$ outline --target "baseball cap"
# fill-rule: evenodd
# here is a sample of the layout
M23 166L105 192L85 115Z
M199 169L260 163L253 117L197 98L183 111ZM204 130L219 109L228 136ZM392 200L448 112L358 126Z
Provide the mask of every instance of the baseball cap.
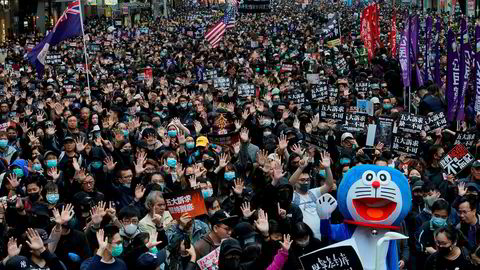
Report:
M50 150L48 151L46 151L44 155L44 159L46 159L48 155L55 155L53 156L57 157L57 154L54 152Z
M469 183L465 186L467 189L467 190L479 192L480 190L480 185L479 185L475 183Z
M347 139L352 139L354 138L352 134L353 133L346 132L342 134L341 139L342 142Z
M63 141L64 141L64 143L68 141L74 141L73 137L69 136L66 136Z
M201 136L196 139L196 146L206 147L209 143L208 138L204 136Z
M217 210L211 218L211 223L212 227L215 225L220 224L224 224L232 228L237 224L238 220L238 216L231 216L223 210Z
M6 262L5 266L5 270L20 270L18 269L26 270L30 270L32 269L27 258L23 256L13 256Z
M380 104L380 101L378 97L374 97L369 100L374 104Z
M475 168L480 168L480 160L477 160L473 162L472 167Z
M158 269L156 268L166 262L166 255L165 251L161 251L157 253L147 252L140 255L136 261L136 265L141 269L149 270L153 270Z
M221 254L223 258L228 255L233 253L242 254L242 249L239 241L233 238L229 238L222 241L220 249L220 254Z

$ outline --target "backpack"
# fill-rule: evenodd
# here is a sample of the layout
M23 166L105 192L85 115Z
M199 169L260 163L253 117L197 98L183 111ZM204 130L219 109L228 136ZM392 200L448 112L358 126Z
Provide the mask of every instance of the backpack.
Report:
M292 204L298 206L300 206L300 195L296 192L294 192L293 195ZM301 204L305 204L311 202L316 203L317 198L316 197L310 190L307 193L310 199L311 200L303 203Z

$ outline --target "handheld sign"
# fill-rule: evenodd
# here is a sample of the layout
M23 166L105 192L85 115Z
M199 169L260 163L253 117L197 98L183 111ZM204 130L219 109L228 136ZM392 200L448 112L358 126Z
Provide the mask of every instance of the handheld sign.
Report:
M307 81L311 84L318 84L320 80L320 77L318 73L314 73L316 74L307 74L306 77Z
M301 104L305 103L305 96L304 92L299 89L292 89L288 94L288 100L293 101L294 104Z
M312 85L311 91L312 99L313 100L323 100L327 98L328 98L329 94L327 82L324 80L322 80L317 83L319 84Z
M320 117L324 119L329 119L337 121L343 121L345 118L345 113L346 109L344 105L338 105L320 104Z
M425 125L425 131L430 132L428 131L432 132L436 129L439 128L443 128L447 126L447 122L444 112L439 112L426 117Z
M363 268L361 261L356 251L353 246L347 245L337 246L333 246L314 251L305 255L299 257L300 261L304 270L319 270L323 269L334 270L362 270Z
M56 53L54 54L48 54L45 59L45 63L51 65L57 64L61 64L62 62L61 55Z
M419 154L419 150L420 140L416 138L406 138L405 136L401 135L393 135L392 140L392 151L393 151L399 154L405 154L408 156L416 156Z
M469 153L467 148L463 144L458 144L445 155L440 161L440 165L445 172L449 175L456 175L466 168L470 163L474 161L474 156Z
M242 97L246 97L255 96L255 86L251 84L249 84L243 83L245 84L241 84L237 85L237 88L238 96Z
M475 132L457 132L455 140L454 145L461 144L467 147L468 148L472 147L474 145L476 136Z
M208 254L197 261L198 267L199 265L200 270L214 270L218 269L218 264L220 249L220 247L217 248Z
M205 205L203 196L200 189L177 193L165 193L164 196L167 208L170 213L174 219L178 220L184 213L188 213L192 218L198 216L208 213L207 212Z
M377 118L377 122L376 139L375 137L376 142L380 142L384 143L385 147L386 145L387 147L392 140L394 121L392 118L384 117L379 117Z
M222 90L227 90L230 86L230 79L225 77L218 77L214 79L213 80L213 84L215 89Z
M350 132L364 132L367 126L367 120L368 120L366 115L364 115L356 113L347 113L349 112L345 113L345 122L342 128L344 130Z
M398 129L407 133L416 134L420 133L421 131L425 129L425 123L426 121L424 116L417 115L410 113L402 113L399 120Z

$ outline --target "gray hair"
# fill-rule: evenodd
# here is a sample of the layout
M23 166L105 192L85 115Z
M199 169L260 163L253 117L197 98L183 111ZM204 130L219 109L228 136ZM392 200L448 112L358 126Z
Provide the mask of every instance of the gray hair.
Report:
M164 199L161 191L153 190L147 196L145 202L145 207L150 211L152 206L158 198Z

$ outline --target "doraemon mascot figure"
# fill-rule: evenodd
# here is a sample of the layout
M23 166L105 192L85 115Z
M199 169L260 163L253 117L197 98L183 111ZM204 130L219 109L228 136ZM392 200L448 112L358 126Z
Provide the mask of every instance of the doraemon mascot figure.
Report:
M390 167L371 165L360 165L352 168L344 177L337 190L337 201L329 194L322 195L317 203L317 212L321 220L321 233L334 242L344 241L350 243L355 249L364 269L393 270L398 269L398 255L395 241L387 241L377 247L377 243L380 238L384 239L387 232L398 230L400 225L410 210L412 198L407 178L399 171ZM330 224L330 216L337 206L345 219L343 224Z

